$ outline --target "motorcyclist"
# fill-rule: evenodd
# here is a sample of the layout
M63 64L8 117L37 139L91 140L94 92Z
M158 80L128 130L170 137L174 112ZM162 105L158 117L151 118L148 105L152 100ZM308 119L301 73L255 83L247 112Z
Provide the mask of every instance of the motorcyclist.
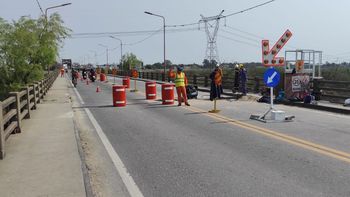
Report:
M94 69L92 68L91 67L89 76L90 80L94 82L96 78L96 74Z
M72 82L74 86L76 86L78 78L78 72L75 70L73 68L71 73L72 75Z
M82 74L83 79L86 79L87 77L87 70L84 68L83 67Z

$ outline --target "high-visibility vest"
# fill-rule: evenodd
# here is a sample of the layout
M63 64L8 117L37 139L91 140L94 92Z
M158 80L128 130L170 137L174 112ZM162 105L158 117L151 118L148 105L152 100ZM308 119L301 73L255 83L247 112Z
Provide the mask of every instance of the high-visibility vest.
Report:
M175 85L175 87L178 87L185 86L185 75L182 71L180 74L176 73L175 80L174 79Z

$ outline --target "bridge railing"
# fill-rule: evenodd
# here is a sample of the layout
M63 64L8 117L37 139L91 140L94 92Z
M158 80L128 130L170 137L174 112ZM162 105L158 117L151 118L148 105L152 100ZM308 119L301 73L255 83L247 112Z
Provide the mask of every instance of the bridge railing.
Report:
M313 79L310 86L316 96L316 100L324 100L337 103L344 103L344 99L350 98L350 81L334 81L319 79ZM263 81L263 78L259 77L248 77L247 86L248 92L257 93L266 88L266 86ZM210 82L209 76L200 75L194 74L187 75L189 84L195 85L201 87L210 87ZM163 74L163 73L152 71L148 71L144 72L139 72L139 78L146 79L164 81L170 81L169 76ZM223 89L232 89L234 84L234 77L228 77L224 76L222 82L223 80ZM116 75L125 76L130 76L131 73L127 71L118 71ZM276 91L281 88L285 90L283 82L276 88ZM281 80L283 81L283 75Z
M340 103L344 103L345 99L350 98L350 81L335 81L319 79L314 79L312 82L313 90L316 95L317 99L321 100L326 100L331 102Z
M198 75L194 74L190 74L186 76L189 84L201 87L210 87L211 82L209 78L209 76ZM265 86L262 78L255 77L253 78L248 78L247 84L247 88L248 92L252 92L256 93L260 92L261 88L265 88ZM171 80L167 74L166 77L163 73L157 72L139 72L139 78L146 79L164 81L169 81ZM234 85L234 77L226 77L224 76L222 80L223 84L223 89L227 89L232 90ZM126 71L119 71L118 70L117 75L124 76L130 76L130 72Z
M3 159L5 156L5 141L9 138L11 134L21 133L22 125L22 120L30 118L30 114L31 110L35 110L37 108L37 104L40 103L54 82L58 75L58 72L52 72L42 80L29 85L25 88L18 92L10 92L8 98L0 102L0 159Z

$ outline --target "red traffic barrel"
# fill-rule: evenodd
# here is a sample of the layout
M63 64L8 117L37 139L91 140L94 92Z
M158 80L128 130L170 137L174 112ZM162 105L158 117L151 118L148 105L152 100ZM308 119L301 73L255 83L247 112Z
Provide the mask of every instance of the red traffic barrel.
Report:
M167 84L162 84L162 104L165 105L169 105L174 104L174 84L173 84L165 83Z
M112 86L113 96L113 106L116 107L121 107L126 106L126 95L125 86L123 85L114 85Z
M130 88L130 77L124 77L123 80L123 84L125 87L126 88Z
M102 73L100 75L100 80L101 82L106 80L106 75Z
M145 84L146 94L145 92L146 96L146 99L151 100L157 99L156 98L156 82L152 81L147 81Z

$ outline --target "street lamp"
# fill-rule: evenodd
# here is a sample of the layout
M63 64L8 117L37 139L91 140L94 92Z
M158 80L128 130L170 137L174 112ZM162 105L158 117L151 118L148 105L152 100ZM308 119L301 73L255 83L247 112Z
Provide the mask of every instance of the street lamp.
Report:
M106 66L108 66L108 55L109 51L108 53L109 49L108 46L102 44L98 44L98 45L103 47L106 48L106 57L107 63L106 61Z
M121 47L120 54L120 65L122 69L122 49L123 43L122 45L122 40L113 36L110 36L110 38L115 39L120 41L120 49Z
M44 31L46 31L48 21L47 17L47 13L49 9L53 9L55 8L67 6L73 4L71 3L65 3L63 4L49 7L45 9L45 24ZM47 64L47 70L49 74L49 69ZM41 32L40 39L42 35L42 34ZM41 8L39 5L40 9L41 9Z
M160 15L155 14L147 11L143 12L146 14L155 16L160 17L163 19L163 53L164 57L163 55L164 61L163 59L164 63L163 61L164 67L164 77L165 79L166 66L165 49L165 17Z
M67 6L73 4L71 3L67 3L59 5L58 5L46 8L45 11L45 18L47 22L47 11L50 9L54 9L55 8Z

